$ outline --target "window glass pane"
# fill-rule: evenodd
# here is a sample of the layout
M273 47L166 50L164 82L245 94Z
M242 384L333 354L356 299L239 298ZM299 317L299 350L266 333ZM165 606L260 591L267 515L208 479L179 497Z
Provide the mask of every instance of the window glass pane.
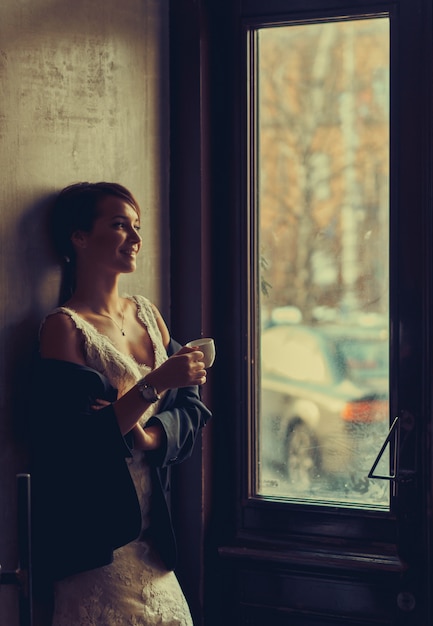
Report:
M389 506L389 482L366 477L389 430L388 252L389 238L389 19L383 18L369 19L260 28L257 32L255 83L256 170L258 245L260 333L260 382L258 415L256 425L256 494L316 502L375 508ZM387 448L377 472L388 474L389 452Z

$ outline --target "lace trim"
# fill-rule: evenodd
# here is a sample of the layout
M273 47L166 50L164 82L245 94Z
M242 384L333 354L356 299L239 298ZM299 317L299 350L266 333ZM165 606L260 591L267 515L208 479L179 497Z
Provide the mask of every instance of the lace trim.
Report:
M173 572L167 572L150 545L145 542L134 542L115 551L114 562L110 565L69 578L56 584L56 602L53 626L192 626L192 620L188 606Z
M112 385L118 389L121 396L140 378L150 371L151 367L145 364L141 364L131 355L126 355L118 350L110 338L98 331L94 325L84 319L73 309L66 307L58 307L48 314L62 313L68 315L83 335L86 364L106 376ZM151 302L143 296L124 296L135 302L137 309L137 317L147 330L153 346L155 359L155 368L165 361L167 357L164 345Z

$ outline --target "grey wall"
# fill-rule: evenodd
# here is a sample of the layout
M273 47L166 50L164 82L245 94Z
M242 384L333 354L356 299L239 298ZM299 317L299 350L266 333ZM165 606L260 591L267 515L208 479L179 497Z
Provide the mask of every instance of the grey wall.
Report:
M48 253L42 225L44 199L64 185L81 180L113 180L128 186L136 196L143 210L142 226L143 248L136 273L124 280L125 291L143 293L155 301L165 314L168 308L168 163L167 62L168 0L3 0L0 4L0 394L0 563L5 570L15 569L17 562L16 539L15 474L26 470L26 452L20 439L21 401L27 394L25 374L40 318L56 304L59 274ZM0 625L18 625L17 594L13 587L0 587Z

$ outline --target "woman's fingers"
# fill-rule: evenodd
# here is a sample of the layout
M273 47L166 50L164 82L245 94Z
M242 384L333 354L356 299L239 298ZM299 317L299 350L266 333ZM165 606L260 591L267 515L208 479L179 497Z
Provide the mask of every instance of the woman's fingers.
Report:
M204 355L199 349L185 347L165 362L173 375L174 381L168 386L173 387L182 387L190 385L204 384L206 377L206 372L203 361Z

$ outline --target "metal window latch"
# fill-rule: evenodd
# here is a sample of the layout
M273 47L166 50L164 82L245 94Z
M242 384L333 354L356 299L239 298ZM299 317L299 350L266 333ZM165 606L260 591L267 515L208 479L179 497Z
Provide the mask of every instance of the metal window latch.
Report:
M17 474L17 513L18 535L18 557L19 561L17 570L8 571L4 571L0 564L0 585L16 585L19 589L19 598L20 626L32 626L33 622L32 603L31 549L30 486L30 474Z
M402 416L397 416L392 423L389 431L368 474L368 478L381 479L396 482L410 482L416 474L415 470L409 469L404 469L400 467L400 451L403 443L402 438L402 428L407 434L414 429L415 421L413 415L407 411L403 411ZM390 459L390 472L386 475L374 473L388 445L390 446L392 455Z

